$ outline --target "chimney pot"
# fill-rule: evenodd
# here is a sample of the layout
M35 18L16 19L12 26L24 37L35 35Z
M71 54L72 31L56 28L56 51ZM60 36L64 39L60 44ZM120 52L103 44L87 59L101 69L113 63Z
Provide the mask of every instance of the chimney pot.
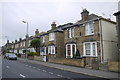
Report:
M89 17L89 12L85 9L87 8L83 9L83 12L81 12L81 16L83 21L87 20Z
M52 29L55 29L56 28L56 24L54 20L51 25Z
M37 29L36 28L35 35L38 35L39 34L39 30Z

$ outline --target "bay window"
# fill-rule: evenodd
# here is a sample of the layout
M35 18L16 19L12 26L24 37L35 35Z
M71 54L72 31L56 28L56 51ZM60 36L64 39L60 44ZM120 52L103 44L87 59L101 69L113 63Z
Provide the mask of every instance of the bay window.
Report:
M97 56L97 43L95 42L86 42L83 44L84 54L83 56Z

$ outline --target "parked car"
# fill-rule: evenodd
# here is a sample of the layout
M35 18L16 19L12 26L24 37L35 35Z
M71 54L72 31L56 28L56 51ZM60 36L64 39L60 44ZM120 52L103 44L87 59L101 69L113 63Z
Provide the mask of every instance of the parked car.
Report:
M9 59L13 60L17 60L17 56L14 54L8 54L7 59L8 59L11 60Z
M7 60L7 58L10 53L6 53L4 56L4 58L6 58Z

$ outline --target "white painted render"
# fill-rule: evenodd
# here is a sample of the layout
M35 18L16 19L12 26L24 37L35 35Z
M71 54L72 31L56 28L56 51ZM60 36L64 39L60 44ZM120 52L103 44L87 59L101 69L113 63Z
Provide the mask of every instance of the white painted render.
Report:
M102 19L101 21L102 31L102 36L103 50L103 62L107 62L109 60L117 60L117 53L118 55L117 47L118 49L117 44L117 37L116 33L117 35L116 30L116 24L113 23Z
M31 52L36 52L34 48L29 48L27 49Z

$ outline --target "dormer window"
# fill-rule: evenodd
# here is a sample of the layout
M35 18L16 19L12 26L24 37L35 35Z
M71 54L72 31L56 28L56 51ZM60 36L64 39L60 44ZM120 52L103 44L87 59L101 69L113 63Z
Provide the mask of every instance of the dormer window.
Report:
M94 33L94 27L92 22L88 23L86 23L85 26L85 35L93 35Z

